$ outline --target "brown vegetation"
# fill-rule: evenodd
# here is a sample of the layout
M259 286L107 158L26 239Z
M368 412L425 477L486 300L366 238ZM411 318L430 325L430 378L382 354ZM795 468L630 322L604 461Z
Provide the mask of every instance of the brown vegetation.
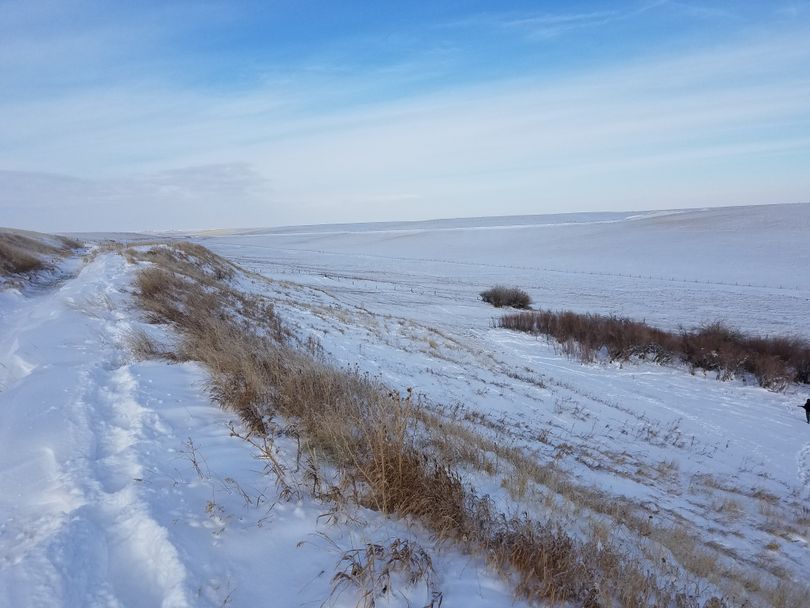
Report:
M552 514L547 520L498 512L492 500L464 482L459 472L467 464L487 472L491 456L517 476L553 491L593 514L610 514L611 519L630 530L644 529L644 537L661 539L670 555L684 555L685 568L695 567L695 547L686 536L653 531L647 519L633 514L627 505L579 487L516 447L503 447L469 426L428 409L408 391L403 396L366 375L333 367L313 348L295 344L265 300L235 291L225 279L233 274L233 266L202 248L185 244L126 251L132 261L152 261L137 274L138 300L152 321L173 324L181 338L173 354L138 337L142 354L200 361L211 371L211 394L222 406L238 412L252 431L240 437L254 444L268 460L285 496L295 492L284 478L288 474L267 445L277 416L285 420L285 431L299 439L300 454L307 458L306 479L313 496L334 505L358 504L384 513L417 521L439 539L453 542L485 559L514 587L517 596L535 601L566 602L581 606L697 606L677 568L656 564L613 544L610 536L576 535L556 524ZM429 577L430 560L410 545L382 547L371 545L346 554L334 581L336 587L355 586L373 601L380 582L396 570L407 577ZM319 462L328 462L338 479L326 479Z
M778 337L764 338L747 336L718 322L692 331L668 332L628 318L561 311L540 310L504 315L498 322L499 327L552 337L563 346L563 351L584 361L592 361L603 348L610 360L628 360L635 357L647 359L663 364L677 359L695 368L718 372L719 378L728 379L740 373L751 373L763 387L775 390L783 389L789 382L810 383L810 344L797 338Z
M361 549L352 549L342 552L337 571L332 580L332 596L337 596L345 589L353 589L360 594L361 600L356 606L366 608L375 608L378 599L393 595L393 579L397 578L411 586L419 582L424 582L430 602L423 608L440 608L442 604L442 593L437 590L434 580L434 571L431 558L421 546L406 540L396 539L386 546L368 543Z
M12 230L0 230L0 276L8 276L16 274L24 274L52 267L52 259L66 256L74 250L81 247L81 243L69 238Z
M496 286L480 293L480 296L484 302L489 303L498 308L503 307L510 307L520 309L526 309L530 307L531 303L531 298L524 290L514 287Z

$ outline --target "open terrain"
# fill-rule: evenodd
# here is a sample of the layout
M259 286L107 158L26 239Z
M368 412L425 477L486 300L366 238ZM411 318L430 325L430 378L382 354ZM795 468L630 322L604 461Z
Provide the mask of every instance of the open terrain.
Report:
M791 385L781 392L766 391L746 376L720 382L715 374L640 361L579 363L552 341L494 327L501 312L479 300L479 292L498 283L522 287L543 308L626 315L666 329L689 328L720 319L750 334L810 336L810 250L804 241L810 229L810 204L632 214L592 214L300 228L196 235L192 239L242 268L204 280L267 303L300 351L413 399L436 419L419 431L421 448L438 454L476 494L489 496L495 513L558 525L576 542L616 549L681 606L701 606L719 597L728 606L802 606L810 546L810 429L797 406L810 396L810 386ZM267 444L251 435L235 413L212 404L211 364L178 355L184 329L147 316L137 274L160 263L160 245L143 245L131 251L107 246L62 262L59 280L42 287L11 287L0 293L0 606L27 606L368 605L369 596L379 605L510 606L525 601L554 602L554 593L526 598L511 576L464 538L442 537L417 513L405 517L369 504L340 505L310 491L300 446L304 432L290 432L289 410L270 426ZM410 584L402 570L384 590L368 579L332 577L372 554L383 564L404 540L430 557L430 575ZM296 490L290 497L266 454L281 465ZM623 580L602 561L601 586ZM337 476L341 465L324 461L320 470ZM641 586L626 563L626 587Z
M741 329L755 333L797 333L810 338L807 309L810 286L808 235L810 228L810 204L619 214L609 213L445 220L430 222L301 227L259 231L205 240L217 250L271 270L276 267L291 274L327 274L332 280L366 278L372 286L377 278L406 291L416 290L412 302L421 304L418 314L428 318L432 295L438 303L455 300L471 305L468 294L503 282L527 289L540 307L625 315L668 328L714 321L720 318ZM410 300L396 296L392 305L408 306ZM368 306L387 306L389 301L370 299Z

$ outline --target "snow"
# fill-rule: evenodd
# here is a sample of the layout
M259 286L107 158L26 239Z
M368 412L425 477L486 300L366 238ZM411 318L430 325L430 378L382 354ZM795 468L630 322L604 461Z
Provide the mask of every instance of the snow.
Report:
M201 240L206 246L273 280L268 286L246 286L269 294L281 316L303 336L315 335L332 358L376 375L400 390L410 386L436 404L469 409L509 429L496 439L535 450L545 461L556 460L555 451L564 443L574 449L558 461L579 482L640 503L655 505L656 522L671 523L685 517L699 524L707 541L734 548L741 561L761 559L764 546L775 540L781 548L772 559L797 576L806 568L808 533L805 514L810 493L810 430L799 407L810 394L806 386L794 386L781 393L770 392L742 379L722 383L711 374L644 363L584 365L566 358L544 340L491 327L497 312L477 299L477 292L498 282L526 287L541 306L627 315L668 327L691 326L721 318L749 332L810 335L806 318L810 296L810 256L805 240L810 224L810 204L592 218L540 223L537 218L525 218L526 225L505 226L500 218L454 227L426 224L288 229L272 233L220 236ZM724 500L740 505L741 513L732 516L720 509ZM777 496L777 508L752 498L754 494Z
M250 605L298 606L322 604L330 595L332 579L341 551L400 538L421 541L432 552L446 605L513 605L508 589L475 558L431 546L428 536L369 512L358 522L331 527L319 517L328 508L305 496L286 503L278 499L275 479L264 471L254 448L229 433L233 417L214 406L206 394L206 372L197 365L133 361L125 344L133 329L159 331L140 322L129 293L134 268L117 255L106 254L85 265L78 276L48 290L0 292L0 544L0 606L12 608L55 606L163 607ZM426 588L402 585L380 605L405 606L408 600L424 605L429 599ZM357 598L348 590L327 605L354 606ZM294 445L280 446L281 454L294 462Z
M257 273L239 278L241 288L271 297L281 318L302 339L315 335L333 360L377 375L398 391L410 387L436 406L475 414L491 422L493 439L529 450L579 483L642 506L656 525L685 520L738 564L764 564L794 581L806 574L810 530L800 519L810 499L810 429L799 406L810 394L805 385L774 394L742 379L721 383L713 375L644 363L586 365L567 359L545 340L491 327L498 312L476 299L478 291L496 282L522 285L545 307L626 314L673 328L722 317L749 331L810 335L806 318L810 296L810 255L804 241L810 225L810 204L647 214L603 214L299 228L200 238L200 242ZM0 290L0 607L57 606L271 606L356 605L358 594L348 590L330 599L331 580L343 550L405 539L420 543L432 557L444 606L517 606L505 584L477 558L436 543L417 525L358 509L358 521L328 522L319 516L329 509L304 493L286 502L253 447L229 432L234 416L217 408L207 395L206 371L196 364L133 360L126 343L133 330L144 330L167 344L174 338L167 328L145 325L131 299L131 284L136 268L116 254L102 254L89 261L67 260L59 282L21 290ZM509 512L539 510L529 498L511 499L497 478L466 470L463 474ZM425 605L429 588L402 584L379 605ZM295 444L280 437L275 445L280 460L295 469ZM587 525L580 514L559 512L572 531Z
M405 286L411 281L424 292L442 297L457 297L502 282L518 284L531 292L539 306L633 316L665 327L692 326L722 318L744 330L758 333L799 334L810 339L810 323L806 322L810 301L810 252L806 239L810 231L810 204L802 204L623 214L574 214L512 218L481 218L474 220L290 228L205 240L220 250L245 259L251 258L306 273L314 263L336 277L353 275L399 277Z

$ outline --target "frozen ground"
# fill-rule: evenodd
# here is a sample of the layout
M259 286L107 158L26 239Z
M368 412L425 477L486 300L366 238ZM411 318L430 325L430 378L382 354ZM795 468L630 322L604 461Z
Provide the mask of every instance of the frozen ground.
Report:
M496 311L476 299L479 290L497 281L525 285L541 306L632 315L669 326L724 318L750 331L808 334L809 258L804 240L810 226L810 205L632 216L612 215L455 221L409 225L327 227L202 238L204 244L261 275L242 279L243 288L272 297L280 317L303 338L314 335L337 362L377 374L396 390L412 387L434 406L476 424L502 444L520 446L607 505L626 508L650 523L645 535L667 547L648 559L694 559L695 552L707 552L733 575L772 584L804 577L810 554L810 429L797 406L810 396L806 386L774 394L742 381L724 382L679 368L643 364L585 365L564 358L543 340L490 327ZM170 342L168 331L142 323L129 295L134 268L112 253L86 263L68 260L58 283L30 289L0 291L0 606L319 606L327 598L340 551L401 538L420 542L432 555L444 606L516 606L505 586L476 559L436 544L418 528L360 511L360 520L333 525L319 517L325 507L304 496L285 503L253 448L229 433L230 416L213 406L206 393L204 371L196 365L133 361L126 339L137 328ZM600 522L619 544L638 531L611 524L610 511L556 502L553 493L515 487L520 480L464 473L506 509L544 514L553 503L555 516L575 531ZM391 605L424 606L431 591L423 585L388 598ZM718 582L694 577L695 594L708 596ZM294 447L279 439L279 456L295 468ZM693 539L672 539L663 533L676 525L691 531ZM333 605L354 607L358 596L344 592Z
M132 361L126 339L136 327L158 334L160 330L140 322L128 295L134 270L118 255L101 255L59 285L26 291L0 290L0 606L7 608L77 607L320 606L330 595L330 583L342 550L364 547L367 543L390 544L394 539L421 540L406 527L362 511L362 520L332 527L319 518L325 507L304 496L288 502L279 500L273 476L267 475L255 449L229 433L230 417L213 405L207 395L205 371L195 365ZM508 606L513 602L503 584L476 559L447 550L436 560L437 582L449 606ZM430 588L401 586L386 605L425 604L430 600ZM349 590L327 605L354 606L358 597ZM279 458L294 463L293 446L279 443Z
M288 229L267 234L232 235L203 239L210 248L275 281L268 289L282 317L304 334L314 334L336 360L378 374L396 388L411 386L437 404L467 408L499 428L499 440L527 447L545 462L556 462L581 483L644 506L657 523L691 521L701 530L702 542L738 564L747 563L789 578L807 569L810 480L810 429L798 407L810 394L808 387L791 387L784 393L771 393L743 380L725 382L677 368L644 364L587 366L565 358L543 340L490 327L496 311L476 299L478 291L497 282L524 286L541 306L628 315L670 327L723 319L750 332L809 335L810 251L804 240L810 229L810 204L648 214L521 218L517 225L498 219L457 222Z
M810 245L810 204L622 214L579 214L423 222L286 228L207 240L219 250L262 265L269 272L276 266L288 273L327 273L335 279L359 276L415 291L413 298L397 298L400 304L432 308L446 301L468 302L469 296L496 282L517 283L530 291L539 306L621 314L641 318L663 326L693 325L722 318L743 329L759 333L797 333L810 338ZM372 297L367 299L369 307L377 304Z

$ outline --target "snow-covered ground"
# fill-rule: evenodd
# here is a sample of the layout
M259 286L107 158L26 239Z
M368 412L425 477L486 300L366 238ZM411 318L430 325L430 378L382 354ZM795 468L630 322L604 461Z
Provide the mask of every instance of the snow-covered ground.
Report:
M627 315L667 327L693 326L720 318L751 333L810 335L810 251L805 242L810 230L810 204L645 214L550 217L384 225L309 227L203 239L204 245L275 281L268 289L282 318L321 341L326 351L344 365L358 365L400 389L411 386L437 404L466 407L504 428L499 440L533 449L546 462L555 461L581 483L644 505L661 525L687 520L697 525L704 543L731 557L792 578L807 570L810 522L810 429L799 406L810 394L806 385L775 394L742 379L722 383L711 375L649 364L585 365L567 359L544 340L491 327L497 312L477 299L478 291L497 282L526 287L540 306Z
M622 314L668 327L691 326L722 318L741 329L757 333L800 334L810 339L810 204L619 214L575 214L426 222L304 227L261 231L204 240L220 251L255 262L270 272L277 268L293 273L327 272L336 279L361 275L370 279L383 278L433 298L412 301L421 305L468 297L497 282L515 283L530 291L539 307Z
M810 230L810 205L643 214L602 214L306 228L200 238L202 243L260 275L241 279L243 288L271 296L281 319L302 337L314 335L336 362L371 372L399 391L412 387L432 404L479 422L499 443L523 447L579 485L632 505L651 521L650 538L676 524L687 525L722 562L776 580L800 580L810 559L810 429L797 406L810 396L805 385L774 394L742 380L724 382L683 369L645 364L584 364L564 358L547 341L491 327L497 312L477 299L478 291L497 282L524 286L541 306L624 314L672 327L722 318L750 332L810 334L810 250L804 241ZM169 331L144 324L131 298L134 267L110 252L83 264L68 260L61 282L34 289L0 291L0 606L317 606L330 597L330 585L341 551L400 538L419 542L432 556L444 606L517 606L505 585L476 558L435 543L418 527L361 511L359 520L334 525L320 517L325 507L305 494L286 503L253 447L229 433L232 416L213 405L206 392L206 372L198 365L133 360L127 339L137 328L170 342ZM508 509L543 512L531 492L510 503L506 481L467 474ZM423 584L388 598L393 605L425 605L431 592ZM558 512L573 529L583 529L591 510ZM278 438L279 456L295 467L294 446ZM348 591L333 599L336 606L354 606L359 596ZM710 594L712 584L696 581L695 590Z
M279 500L274 476L267 474L255 448L230 433L232 417L213 405L206 393L206 372L197 365L133 361L126 342L138 327L153 334L160 331L140 321L129 294L135 269L115 254L99 256L59 284L37 289L0 291L0 607L70 607L319 606L330 596L331 580L342 552L371 543L387 545L397 539L430 543L405 526L363 511L361 520L334 527L318 517L327 509L304 494L291 501ZM511 606L510 591L477 559L448 551L434 554L437 584L449 606ZM389 599L392 606L429 603L433 588L401 586ZM357 594L348 589L327 605L355 606ZM279 458L295 461L293 446L281 443Z

